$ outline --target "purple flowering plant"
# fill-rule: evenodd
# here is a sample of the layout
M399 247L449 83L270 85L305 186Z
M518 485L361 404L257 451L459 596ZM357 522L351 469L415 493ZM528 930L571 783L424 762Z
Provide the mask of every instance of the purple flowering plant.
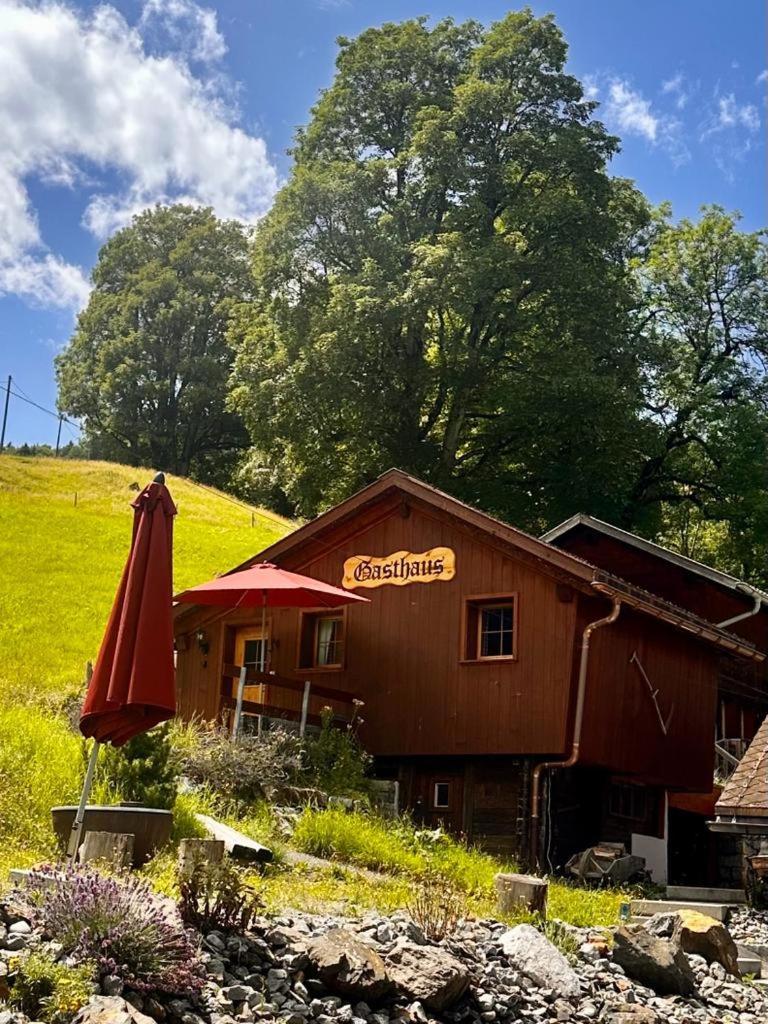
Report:
M146 882L131 875L116 877L103 874L92 868L58 870L43 868L30 874L24 894L32 919L75 960L96 962L100 975L118 975L127 987L142 992L190 993L201 990L203 979L197 944L170 902L155 894Z

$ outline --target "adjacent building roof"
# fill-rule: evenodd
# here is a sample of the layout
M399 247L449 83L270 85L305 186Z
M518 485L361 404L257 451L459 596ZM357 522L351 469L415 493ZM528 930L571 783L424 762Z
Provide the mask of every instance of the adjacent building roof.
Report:
M752 596L759 596L768 607L768 594L731 575L655 543L623 529L586 514L578 513L543 534L540 539L548 543L553 543L560 538L573 532L581 527L603 534L666 561L728 589Z
M768 818L768 717L762 724L741 760L723 789L715 808L717 815L722 818Z
M311 545L309 562L322 550L314 546L326 533L359 515L361 511L388 496L397 495L405 500L411 498L455 517L467 528L482 534L487 539L536 561L542 569L588 593L598 593L615 598L642 612L732 653L759 661L766 657L754 645L693 613L598 568L582 558L548 543L474 508L398 469L391 469L367 486L230 571L246 568L258 561L276 561L305 545Z

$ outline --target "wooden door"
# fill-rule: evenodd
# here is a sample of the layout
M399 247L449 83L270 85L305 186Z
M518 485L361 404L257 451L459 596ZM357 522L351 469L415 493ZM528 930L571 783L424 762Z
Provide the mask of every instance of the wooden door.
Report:
M455 771L416 771L414 776L412 806L413 817L419 823L428 828L436 828L440 826L453 833L463 832L463 816L464 782L463 774Z
M238 666L242 666L259 671L266 671L269 634L268 624L263 634L261 625L243 627L238 629L235 636L235 662ZM246 685L244 689L244 700L264 703L268 701L267 687L260 685Z

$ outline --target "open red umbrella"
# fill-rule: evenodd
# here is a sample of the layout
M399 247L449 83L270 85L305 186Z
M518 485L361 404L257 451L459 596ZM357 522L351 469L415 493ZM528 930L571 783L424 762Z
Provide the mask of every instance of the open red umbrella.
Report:
M187 590L177 595L175 600L179 602L232 608L245 607L262 607L262 638L266 635L266 607L332 607L359 602L369 603L369 599L310 577L290 572L269 563L256 563L250 567L215 579ZM241 670L233 729L233 736L237 734L239 724L245 681L245 671Z
M74 856L101 743L109 742L116 746L172 717L176 711L172 615L172 524L176 510L161 473L135 498L133 529L130 551L117 591L81 713L80 728L83 735L96 739L91 755L79 807L68 846L68 859Z

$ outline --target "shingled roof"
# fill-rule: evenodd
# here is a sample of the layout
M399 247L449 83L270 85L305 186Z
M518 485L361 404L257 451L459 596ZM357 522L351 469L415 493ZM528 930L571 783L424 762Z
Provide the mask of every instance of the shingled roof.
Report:
M727 782L717 802L715 809L717 816L723 818L768 818L768 717L759 729L733 774Z

